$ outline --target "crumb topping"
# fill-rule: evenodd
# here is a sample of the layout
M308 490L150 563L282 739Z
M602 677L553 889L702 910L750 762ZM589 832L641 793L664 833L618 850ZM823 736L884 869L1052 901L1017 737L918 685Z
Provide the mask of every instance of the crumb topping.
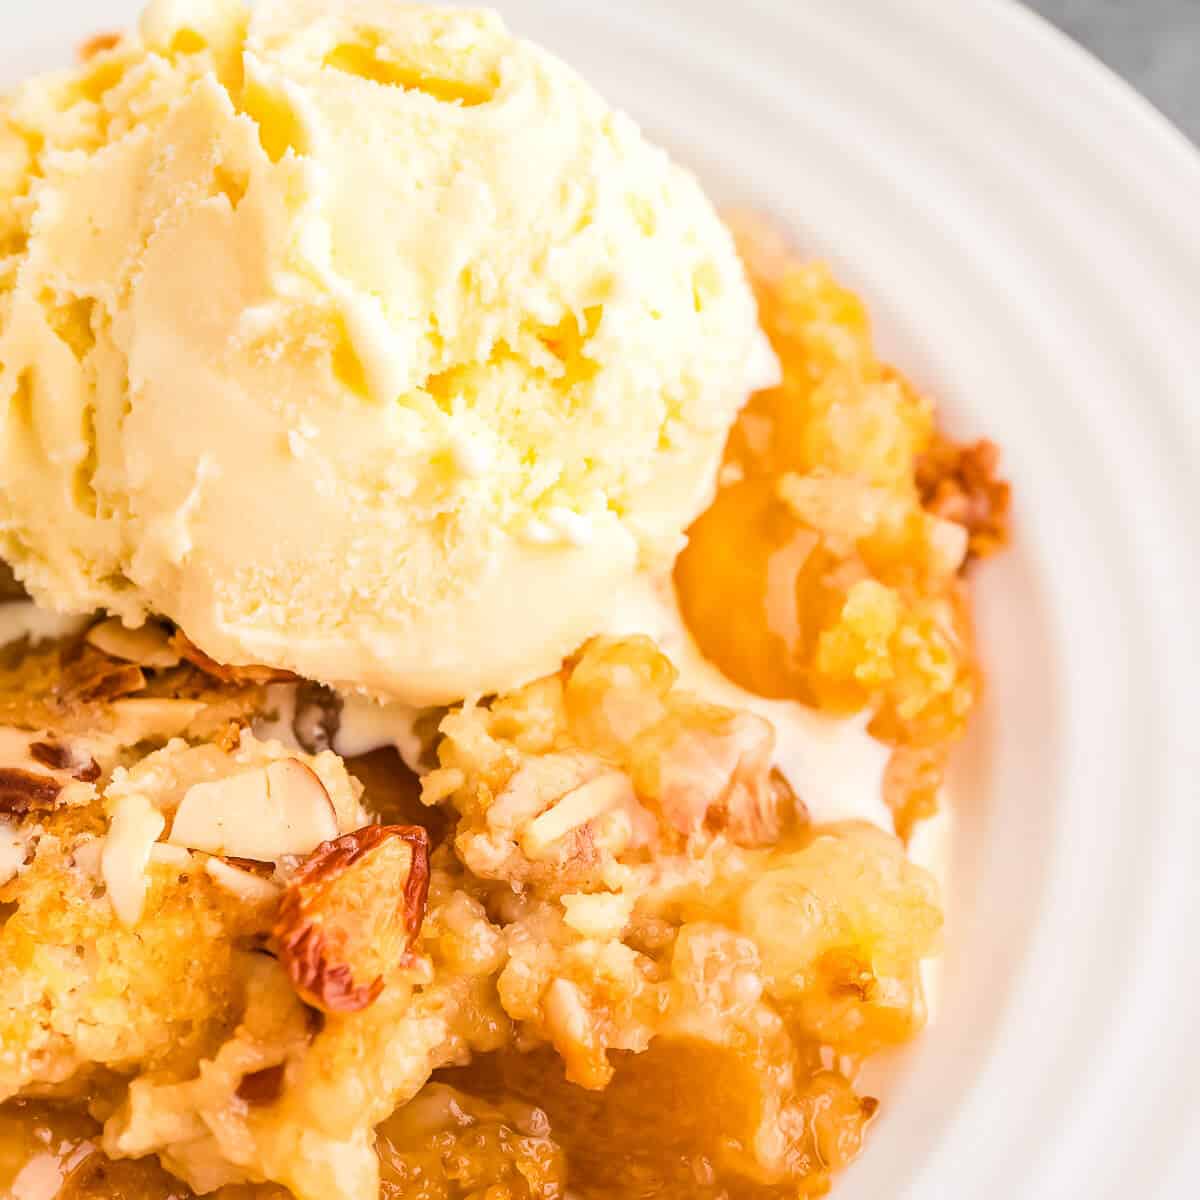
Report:
M106 1195L161 1200L216 1193L218 1200L589 1199L641 1195L677 1200L819 1196L858 1152L879 1104L855 1083L870 1056L912 1039L927 1019L920 965L938 950L942 917L936 881L908 859L902 838L934 808L947 757L978 692L963 571L1006 537L1009 501L992 448L954 446L935 432L931 402L874 356L862 305L829 277L754 228L741 241L785 377L751 402L731 436L716 503L694 528L676 578L690 625L709 656L746 689L861 718L892 750L883 787L901 839L856 821L818 826L778 770L771 722L688 693L663 651L647 637L598 638L529 686L427 716L412 770L389 748L347 760L335 753L345 714L337 696L268 667L217 664L167 625L96 623L82 635L0 656L0 1145L56 1145L71 1169L56 1200ZM14 1185L0 1154L0 1192Z
M589 1161L570 1115L577 1095L601 1096L610 1137L633 1138L629 1122L653 1123L653 1086L635 1103L625 1090L644 1059L666 1078L697 1064L688 1086L700 1105L718 1105L729 1072L755 1104L732 1115L730 1142L693 1130L685 1153L712 1161L712 1200L721 1181L773 1180L772 1187L814 1186L854 1153L874 1106L853 1093L852 1063L911 1036L924 1020L918 964L936 948L940 915L934 882L908 862L898 839L855 825L812 828L801 803L772 770L772 729L762 719L706 703L678 688L672 663L646 638L594 640L557 673L498 699L449 711L435 739L437 765L417 783L433 836L420 824L374 823L372 797L387 811L392 786L373 755L366 793L338 756L256 738L247 726L275 702L260 685L218 680L187 662L148 668L142 692L81 701L96 732L46 732L44 683L58 705L57 676L75 669L69 648L32 652L9 679L11 728L0 746L56 791L43 809L8 816L0 843L0 901L12 910L0 933L0 1101L27 1103L49 1091L66 1100L104 1095L89 1142L98 1161L137 1164L139 1181L175 1176L196 1193L236 1187L266 1197L265 1178L302 1200L354 1200L397 1185L445 1123L410 1128L405 1105L447 1096L479 1131L500 1130L521 1087L519 1059L542 1063L545 1195L562 1195L566 1163ZM694 1195L641 1151L582 1178L581 1196L628 1194L639 1172L658 1170L663 1197ZM469 1156L482 1179L523 1178L510 1143L489 1131ZM485 1099L494 1077L512 1077L504 1098ZM100 770L90 783L74 777L85 757ZM845 1074L821 1066L820 1054L835 1054ZM114 710L146 704L143 721Z

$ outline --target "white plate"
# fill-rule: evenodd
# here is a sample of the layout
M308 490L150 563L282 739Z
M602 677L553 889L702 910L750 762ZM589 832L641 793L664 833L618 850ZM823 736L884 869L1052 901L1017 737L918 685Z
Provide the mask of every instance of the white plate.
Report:
M844 1200L1074 1200L1196 1196L1200 1163L1181 1152L1200 1143L1195 1071L1200 989L1200 757L1192 688L1200 671L1198 549L1200 430L1200 157L1126 87L1024 10L991 0L501 0L511 24L560 50L704 175L720 196L773 210L871 300L886 351L940 398L954 429L990 435L1004 446L1018 501L1017 549L979 574L980 631L991 674L990 700L962 766L957 882L944 1013L892 1095L865 1156L836 1192ZM117 0L5 5L0 13L0 75L10 78L61 58L83 31L125 22L136 6Z

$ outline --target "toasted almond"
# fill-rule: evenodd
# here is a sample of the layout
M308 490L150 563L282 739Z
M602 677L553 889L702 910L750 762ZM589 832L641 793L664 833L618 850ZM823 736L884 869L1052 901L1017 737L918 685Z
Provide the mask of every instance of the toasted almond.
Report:
M47 811L55 806L62 792L63 784L55 778L12 767L0 767L0 813L21 816L34 812Z
M112 618L94 625L85 636L86 642L110 657L135 664L151 670L169 669L179 665L182 656L171 644L171 636L165 627L151 620L137 628L127 627L119 618Z
M778 839L784 824L800 811L789 806L792 791L772 776L775 736L773 725L761 716L692 699L642 735L634 754L633 775L638 794L655 806L666 824L688 838L706 831L724 831L737 844L746 846L769 845Z
M172 698L141 697L116 700L110 707L116 720L115 735L124 745L131 745L150 739L168 739L181 735L205 709L204 702Z
M157 842L151 847L150 863L157 865L166 866L182 870L190 866L192 862L191 853L183 848L164 842Z
M36 811L44 811L72 801L84 802L95 796L91 786L101 775L101 769L92 756L88 744L82 740L58 741L46 735L6 726L0 726L0 782L0 813L22 815Z
M408 961L424 917L429 881L429 844L425 830L415 826L369 826L319 847L295 874L284 894L273 934L280 957L301 999L326 1013L361 1011L377 1000L389 972Z
M141 918L147 886L146 870L155 844L165 826L164 818L143 795L133 793L122 798L117 805L101 852L100 865L110 902L119 920L127 926L134 926Z
M289 671L260 665L246 665L240 666L221 664L206 654L180 631L176 631L171 640L172 647L185 659L199 670L220 682L237 685L262 685L281 682L300 682L300 677Z
M101 876L101 858L105 844L105 837L86 837L75 846L71 853L72 865L79 871L89 878L96 879Z
M273 861L285 855L303 855L338 835L337 815L328 792L314 772L298 759L283 759L256 769L220 780L192 785L177 810L168 840L175 845L221 855L264 862Z
M110 702L143 690L147 681L141 667L134 664L117 662L89 646L81 657L68 666L54 692L61 705L72 706L81 704Z
M567 1080L590 1090L602 1090L611 1081L613 1070L595 1021L585 1002L584 994L577 984L559 977L548 986L542 1002L543 1016L551 1042L565 1062Z
M31 741L29 752L34 761L52 771L69 773L74 779L90 783L94 782L101 777L101 768L91 755L75 747L49 740Z
M283 888L274 882L230 864L219 858L208 858L205 864L206 872L219 886L244 903L251 905L267 904L277 900Z
M580 785L564 795L552 806L529 823L520 836L521 846L528 857L535 860L545 857L556 844L573 831L611 810L633 802L635 798L631 782L623 773L612 771L601 775Z
M19 828L7 822L0 822L0 888L8 883L15 877L25 861L28 851L28 844L25 836Z

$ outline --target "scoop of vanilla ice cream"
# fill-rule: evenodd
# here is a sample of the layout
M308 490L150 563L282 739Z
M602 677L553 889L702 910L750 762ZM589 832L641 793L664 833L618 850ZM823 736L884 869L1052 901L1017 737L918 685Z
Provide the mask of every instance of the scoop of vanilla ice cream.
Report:
M214 659L288 667L306 676L429 705L511 687L548 670L602 625L611 599L640 571L663 567L708 496L726 432L762 361L754 303L730 239L696 183L558 59L509 33L496 14L364 0L159 0L120 44L67 71L33 80L0 102L0 548L37 600L62 612L105 608L136 624L150 611L171 617Z

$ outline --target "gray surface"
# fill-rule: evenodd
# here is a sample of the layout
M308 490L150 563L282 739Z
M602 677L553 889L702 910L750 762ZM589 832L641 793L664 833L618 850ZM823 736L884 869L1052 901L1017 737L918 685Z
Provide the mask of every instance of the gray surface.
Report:
M1130 81L1198 143L1200 143L1200 0L1026 0L1029 6L1048 18Z

